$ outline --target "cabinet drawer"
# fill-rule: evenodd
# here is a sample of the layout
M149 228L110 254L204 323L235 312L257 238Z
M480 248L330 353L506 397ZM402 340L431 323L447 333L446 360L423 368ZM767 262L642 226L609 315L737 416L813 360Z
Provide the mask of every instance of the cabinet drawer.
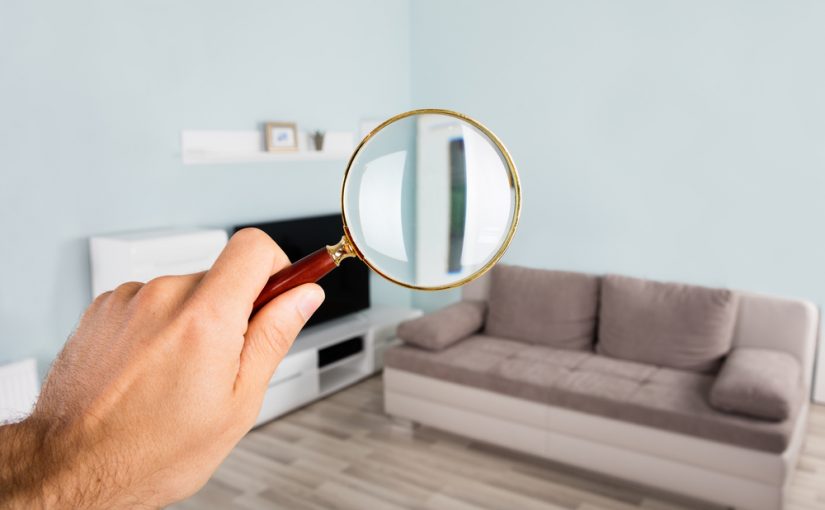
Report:
M308 350L292 354L288 354L281 362L270 381L269 386L271 387L283 381L294 378L300 374L317 371L317 351L313 350Z

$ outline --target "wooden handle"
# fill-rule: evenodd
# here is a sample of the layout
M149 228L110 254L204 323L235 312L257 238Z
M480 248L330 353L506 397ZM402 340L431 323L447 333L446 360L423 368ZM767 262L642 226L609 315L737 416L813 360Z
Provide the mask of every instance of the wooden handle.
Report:
M326 246L308 255L270 277L266 284L253 305L252 315L274 298L286 291L303 284L315 282L337 267L336 263Z

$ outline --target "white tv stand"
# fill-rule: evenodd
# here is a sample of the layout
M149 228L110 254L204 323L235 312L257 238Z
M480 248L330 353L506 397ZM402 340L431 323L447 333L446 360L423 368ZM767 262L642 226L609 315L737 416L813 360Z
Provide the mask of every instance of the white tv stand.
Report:
M255 424L257 426L317 399L339 390L373 374L383 367L383 351L394 343L396 328L399 322L420 316L422 312L414 309L397 307L374 307L308 328L301 333L276 371L270 383L260 412Z

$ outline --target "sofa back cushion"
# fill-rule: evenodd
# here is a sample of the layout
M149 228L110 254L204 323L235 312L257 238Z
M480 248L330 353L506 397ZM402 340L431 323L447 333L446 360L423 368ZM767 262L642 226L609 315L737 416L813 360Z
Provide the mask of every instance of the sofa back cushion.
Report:
M485 327L486 335L521 340L563 349L591 350L595 337L599 290L599 280L597 276L575 273L526 268L499 264L491 272L488 302L488 315Z
M602 283L597 352L608 356L685 370L704 372L717 372L721 359L730 351L736 315L736 294L730 290L652 281L614 275L604 276Z

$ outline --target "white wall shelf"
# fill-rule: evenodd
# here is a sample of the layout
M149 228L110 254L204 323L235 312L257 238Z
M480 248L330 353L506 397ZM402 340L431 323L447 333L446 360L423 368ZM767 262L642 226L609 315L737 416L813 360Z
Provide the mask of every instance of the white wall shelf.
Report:
M330 161L345 162L350 156L352 148L352 133L327 132L328 142L333 142L331 149L319 151L307 150L305 133L299 133L299 145L297 151L269 152L265 150L263 133L259 131L209 131L183 130L181 138L181 148L182 162L186 165L262 163Z

